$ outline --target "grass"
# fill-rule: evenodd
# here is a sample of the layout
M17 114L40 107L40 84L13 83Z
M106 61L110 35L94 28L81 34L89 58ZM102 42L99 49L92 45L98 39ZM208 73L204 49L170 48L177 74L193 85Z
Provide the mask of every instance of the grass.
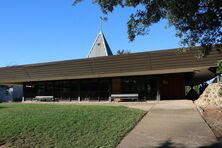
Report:
M102 147L115 147L126 133L131 129L144 113L144 112L140 110L130 109L125 107L103 106L94 106L72 105L59 105L37 104L16 104L12 103L10 104L0 104L0 146L5 145L8 147L63 147L61 148L70 147L79 147L83 148L85 147L89 148Z

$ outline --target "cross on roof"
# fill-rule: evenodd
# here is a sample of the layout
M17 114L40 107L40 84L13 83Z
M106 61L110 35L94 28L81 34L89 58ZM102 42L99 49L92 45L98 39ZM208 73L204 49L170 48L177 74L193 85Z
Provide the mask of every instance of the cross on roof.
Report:
M103 22L107 21L107 18L105 17L100 16L100 29L102 32L103 26Z

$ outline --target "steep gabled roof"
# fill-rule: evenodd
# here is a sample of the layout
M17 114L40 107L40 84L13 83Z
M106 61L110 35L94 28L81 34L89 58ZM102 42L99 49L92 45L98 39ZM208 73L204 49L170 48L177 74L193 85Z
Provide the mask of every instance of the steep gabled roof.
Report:
M113 55L111 50L108 44L108 43L105 38L104 34L100 31L90 51L87 57L89 58L96 57L105 56L109 56Z

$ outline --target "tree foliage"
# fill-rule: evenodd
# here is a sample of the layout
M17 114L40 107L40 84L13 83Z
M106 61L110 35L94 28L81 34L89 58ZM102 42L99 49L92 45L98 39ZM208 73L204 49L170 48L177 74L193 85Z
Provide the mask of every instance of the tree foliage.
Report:
M11 87L4 85L0 85L0 89L3 89L6 96L7 95L9 94L9 88Z
M217 69L216 73L218 74L217 78L218 82L221 82L222 80L222 60L219 60L217 64ZM221 90L221 92L222 92L222 91Z
M220 60L219 62L218 60L217 67L217 74L222 74L222 60Z
M128 50L120 49L118 50L117 51L117 55L120 55L132 53Z
M136 12L131 14L127 24L128 26L128 37L130 41L134 40L136 36L148 34L150 26L158 22L163 19L168 20L169 24L175 27L177 31L176 36L180 38L182 42L180 42L183 47L191 47L199 45L206 47L202 52L202 56L208 54L212 46L215 45L221 47L222 41L222 5L221 0L92 0L92 2L98 4L105 15L113 11L117 6L126 7L132 7L136 9ZM84 0L75 0L74 5L80 2Z

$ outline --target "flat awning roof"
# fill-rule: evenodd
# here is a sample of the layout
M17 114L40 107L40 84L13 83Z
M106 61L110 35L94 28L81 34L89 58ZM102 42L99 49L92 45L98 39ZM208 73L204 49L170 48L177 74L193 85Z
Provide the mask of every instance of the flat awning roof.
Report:
M7 67L0 68L0 84L6 84L27 82L34 81L60 80L94 78L109 77L125 76L146 75L164 74L173 73L177 73L192 72L198 70L211 68L216 67L217 61L222 59L222 54L220 51L213 49L210 55L205 58L197 59L196 56L200 47L196 47L191 50L187 52L182 54L178 54L178 49L165 50L145 52L111 56L91 58L53 62L36 64Z

